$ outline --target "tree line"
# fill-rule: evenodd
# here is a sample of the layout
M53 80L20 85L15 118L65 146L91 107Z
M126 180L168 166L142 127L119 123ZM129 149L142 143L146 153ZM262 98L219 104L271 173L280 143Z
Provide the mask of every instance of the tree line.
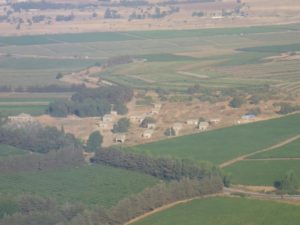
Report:
M64 117L70 114L76 115L80 117L101 116L111 112L112 109L117 111L120 114L127 114L127 109L125 104L131 100L133 96L133 90L129 88L122 86L110 86L108 87L104 87L93 89L83 88L79 90L72 96L70 100L58 100L50 104L47 111L51 115L57 117Z
M80 149L81 143L71 134L65 134L63 130L59 130L54 127L43 127L37 123L32 124L27 124L20 127L16 125L12 124L5 124L0 127L0 143L3 144L10 145L15 147L33 152L40 153L47 153L51 151L57 151L65 147L70 145Z
M111 148L112 149L104 149L102 148L97 151L94 158L93 157L92 162L111 166L131 170L142 172L165 180L179 180L183 178L198 179L200 180L206 177L220 177L221 173L219 169L210 163L206 162L197 163L191 160L185 159L158 158L156 158L143 154L133 153Z
M6 157L0 160L0 174L6 174L22 172L27 172L42 171L60 168L70 168L83 165L84 163L84 158L82 153L82 149L75 146L70 145L62 148L58 151L53 151L46 154L32 154L9 157ZM1 209L1 203L0 206Z

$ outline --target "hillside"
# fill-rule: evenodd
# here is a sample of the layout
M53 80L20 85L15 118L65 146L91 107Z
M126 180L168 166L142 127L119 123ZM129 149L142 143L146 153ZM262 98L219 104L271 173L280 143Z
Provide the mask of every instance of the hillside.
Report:
M238 1L234 0L212 1L201 1L181 0L171 1L159 0L137 1L80 1L57 0L59 1L51 1L51 4L40 4L40 1L15 3L11 5L0 4L0 27L3 35L24 34L67 33L99 31L155 30L164 29L187 29L246 26L295 23L300 22L299 10L300 6L299 2L290 0L286 1L274 0L271 5L267 0L260 1L256 0L246 0Z

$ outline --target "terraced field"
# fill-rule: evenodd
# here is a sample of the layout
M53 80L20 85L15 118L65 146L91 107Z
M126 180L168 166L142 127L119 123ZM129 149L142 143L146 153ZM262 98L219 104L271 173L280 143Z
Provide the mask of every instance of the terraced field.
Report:
M296 225L300 218L300 214L299 213L300 207L298 206L280 203L268 201L264 201L241 198L215 197L217 198L211 198L195 200L191 202L185 203L147 217L138 222L132 224L137 225L180 225L184 224L193 225L237 225L246 224L264 225L268 224L277 225Z

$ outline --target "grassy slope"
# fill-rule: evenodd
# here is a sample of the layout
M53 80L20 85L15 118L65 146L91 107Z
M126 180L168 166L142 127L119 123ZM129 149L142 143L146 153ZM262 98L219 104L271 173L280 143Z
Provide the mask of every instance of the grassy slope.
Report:
M186 204L182 204L162 212L153 215L139 222L134 225L211 225L265 225L269 224L276 225L296 225L300 219L300 207L291 205L273 202L254 200L239 198L234 198L219 197L215 198L196 200Z
M98 203L107 207L109 207L113 205L123 198L135 193L142 191L146 187L154 185L158 180L150 176L134 172L98 165L99 166L85 166L80 168L66 169L55 171L35 172L5 175L0 175L0 195L18 195L22 193L28 193L55 198L61 202L79 202L90 205Z
M27 152L27 151L13 147L8 145L0 144L0 158L3 157L15 155L26 154Z
M273 150L268 152L260 153L262 154L257 154L251 157L252 158L258 159L267 158L300 158L300 139L289 144L279 148Z
M211 161L215 163L220 163L226 161L244 154L256 151L278 143L300 133L300 127L295 124L300 124L300 114L296 114L287 117L249 124L237 126L186 136L133 147L132 147L127 150L138 152L142 152L155 155L169 156L183 158L188 158L196 160L202 160Z
M294 170L299 181L300 181L300 160L295 161L289 160L280 161L274 160L276 161L242 161L232 165L224 170L232 175L232 181L234 184L255 185L261 185L272 186L275 180L279 180L290 170Z

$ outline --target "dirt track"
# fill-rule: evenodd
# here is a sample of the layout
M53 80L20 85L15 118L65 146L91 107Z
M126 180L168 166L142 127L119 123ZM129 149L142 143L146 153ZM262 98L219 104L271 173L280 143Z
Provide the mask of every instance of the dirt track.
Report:
M244 160L249 157L255 155L259 153L261 153L273 150L274 149L281 147L297 140L300 138L300 135L297 135L297 136L290 138L284 141L270 147L260 150L257 151L252 153L243 155L228 161L223 163L219 165L221 169L222 168L223 168L231 165L237 162Z

